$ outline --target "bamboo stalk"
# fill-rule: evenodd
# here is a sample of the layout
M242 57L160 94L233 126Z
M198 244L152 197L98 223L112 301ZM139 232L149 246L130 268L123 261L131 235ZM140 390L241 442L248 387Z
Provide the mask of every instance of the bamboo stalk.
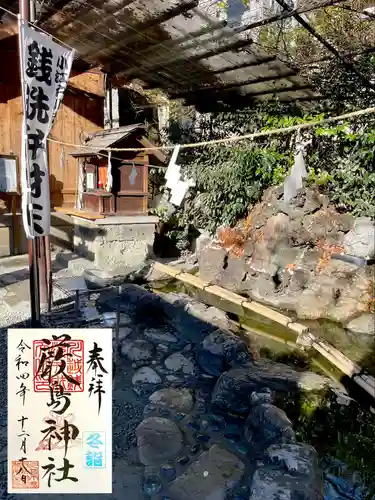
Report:
M375 398L375 381L374 377L366 375L359 375L363 369L360 366L353 362L338 350L329 344L316 338L307 327L294 321L289 317L271 309L264 305L251 300L248 300L235 293L216 285L210 285L199 278L180 271L170 266L156 262L154 263L155 269L165 273L173 277L178 280L188 283L215 296L228 301L241 307L261 315L268 319L287 327L300 336L308 335L307 344L318 352L343 373L350 377L363 389L371 396ZM245 330L271 339L292 347L299 347L297 343L285 340L271 334L266 333L241 323L233 322Z

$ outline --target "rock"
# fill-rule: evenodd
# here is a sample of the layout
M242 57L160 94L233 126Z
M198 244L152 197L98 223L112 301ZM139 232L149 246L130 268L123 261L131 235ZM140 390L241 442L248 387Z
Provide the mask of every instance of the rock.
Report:
M221 286L235 292L241 291L242 287L242 284L246 277L247 272L246 263L246 257L239 257L228 255L226 259L222 270L216 281Z
M244 367L235 368L222 374L215 385L211 401L214 406L222 411L229 411L242 415L246 415L252 406L251 396L253 392L262 392L265 390L270 390L282 393L293 393L322 391L332 386L332 382L327 378L311 372L298 372L286 365L265 360L258 360Z
M155 328L149 328L144 330L144 334L147 339L152 342L159 343L164 343L168 344L172 343L176 343L178 340L175 336L170 333L166 332L166 331Z
M375 226L370 218L360 217L355 220L353 228L344 236L344 249L346 254L361 257L367 259L371 259L375 257Z
M369 314L364 314L354 319L347 324L346 327L351 332L359 334L366 334L375 335L375 317L373 313L367 313Z
M288 236L290 219L289 216L283 213L280 213L276 215L269 218L263 230L263 236L262 240L266 247L270 251L274 251L281 244L285 244L288 240Z
M275 499L294 498L303 498L309 500L318 499L322 499L323 486L323 475L319 468L317 451L309 445L301 444L283 444L281 445L274 445L268 448L265 454L264 465L254 473L251 491L250 500L258 500L265 498Z
M161 378L155 370L154 370L150 367L145 366L136 371L132 378L132 383L135 385L144 383L151 384L158 384L162 382Z
M153 344L146 341L140 340L135 340L133 341L125 341L122 346L121 349L122 354L132 361L145 361L150 360L153 356L155 351Z
M227 328L230 326L230 322L225 312L215 307L207 307L205 304L195 301L190 303L185 307L185 311L189 314L203 321L204 322L209 323L219 328Z
M305 289L300 296L296 308L297 317L301 319L315 320L328 317L329 311L333 306L334 308L337 298L337 290L342 289L343 282L336 278L326 276L316 276L314 280L312 280L308 288Z
M203 340L198 353L198 362L203 369L212 375L218 376L225 371L237 365L243 364L252 360L252 356L248 349L246 344L238 337L226 330L219 329L210 334Z
M273 445L268 448L265 454L266 460L271 464L292 473L299 474L311 477L316 476L320 476L318 455L316 451L311 445L297 443L295 444L291 444Z
M304 476L296 476L293 474L275 469L265 467L258 470L254 473L249 500L290 500L294 499L313 500L322 500L323 496L317 485Z
M254 245L254 250L253 254L251 258L247 264L247 269L249 272L262 273L269 276L274 276L278 269L278 265L273 262L273 255L271 251L267 246L267 243L263 241L257 241Z
M311 215L306 216L303 221L303 225L311 236L310 242L316 243L322 240L326 243L333 244L340 244L340 232L349 231L352 219L346 215L340 214L331 206L326 209L323 208Z
M346 323L362 314L368 313L371 296L370 297L369 280L365 269L358 273L351 281L346 281L346 286L340 288L340 292L335 304L330 307L327 314L327 318L338 323Z
M224 268L225 263L225 259L227 255L226 251L218 245L211 244L206 246L200 251L198 255L199 269L199 274L201 279L208 282L213 283L218 283L220 280L220 275Z
M151 417L142 421L136 430L137 442L140 461L145 465L151 465L167 461L176 457L182 448L182 435L180 430L176 424L172 421L164 418L156 417Z
M195 375L195 368L194 364L191 360L187 358L181 353L174 353L166 359L164 363L166 368L171 371L176 372L182 371L183 374L188 375Z
M185 473L177 478L168 490L168 495L175 500L223 500L227 492L234 488L242 478L244 473L245 467L242 461L233 454L221 448L217 445L213 445L208 451L201 454L197 460L189 466Z
M149 401L156 407L167 408L173 412L178 413L183 413L187 414L192 410L194 405L194 401L191 392L187 389L183 389L165 388L167 389L162 389L155 392L149 397Z
M255 406L251 411L246 421L244 434L246 439L255 453L263 452L270 446L274 444L293 443L295 440L295 435L292 428L292 424L285 413L280 409L273 405L267 403L263 403Z
M208 233L202 232L198 238L196 239L195 246L195 252L198 259L199 260L200 255L202 251L206 247L211 244L212 240L211 236Z

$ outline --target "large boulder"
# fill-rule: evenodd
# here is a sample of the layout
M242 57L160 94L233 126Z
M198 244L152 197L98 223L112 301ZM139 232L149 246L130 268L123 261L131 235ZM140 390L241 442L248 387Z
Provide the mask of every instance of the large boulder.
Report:
M241 365L252 360L252 356L246 344L237 336L226 330L218 329L204 338L199 349L197 359L199 364L203 370L212 375L219 376L225 371L237 365Z
M180 430L176 424L172 421L164 418L156 417L150 417L140 423L136 430L137 442L140 461L145 465L155 465L172 459L182 450L182 435Z
M254 453L258 454L264 452L269 446L277 444L291 443L295 443L295 434L292 428L292 424L283 410L269 403L263 403L261 404L256 404L252 409L246 421L244 434Z
M220 276L224 268L225 264L225 260L227 253L225 249L218 245L212 243L202 248L198 255L198 260L200 273L200 277L205 281L212 283L216 283L220 281Z
M371 259L375 257L375 226L373 222L370 218L362 217L356 219L352 229L345 235L344 242L344 249L347 254L360 257L367 259Z
M333 384L329 379L311 372L298 372L286 365L265 360L259 360L245 366L232 369L222 374L218 380L215 386L212 397L212 404L218 409L222 411L236 413L243 415L247 414L252 406L251 395L253 391L260 391L268 387L275 392L284 393L317 392L325 390Z
M245 466L241 460L235 455L215 444L207 451L201 454L197 460L189 466L185 473L177 478L172 484L168 491L168 496L176 500L224 500L226 494L238 484L242 478L245 470Z

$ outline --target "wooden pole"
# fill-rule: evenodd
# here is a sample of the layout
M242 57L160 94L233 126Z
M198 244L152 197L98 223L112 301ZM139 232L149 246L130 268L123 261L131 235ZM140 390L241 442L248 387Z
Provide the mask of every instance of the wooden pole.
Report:
M36 239L29 239L28 242L29 272L30 292L30 302L31 324L32 327L36 328L40 326L40 309L39 286L39 277L37 257L37 248ZM19 0L19 8L21 20L26 21L30 21L30 5L29 0ZM21 70L21 85L24 86L24 78ZM20 63L22 56L22 47L20 46L19 50L20 58ZM23 87L22 91L24 96L25 89ZM27 158L27 146L25 149Z

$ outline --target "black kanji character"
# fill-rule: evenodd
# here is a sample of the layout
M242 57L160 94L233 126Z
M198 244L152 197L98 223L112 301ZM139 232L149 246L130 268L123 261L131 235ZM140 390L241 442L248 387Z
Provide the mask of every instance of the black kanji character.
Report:
M25 457L22 458L18 461L21 462L21 466L19 470L16 475L18 475L24 471L28 474L31 475L31 471L28 470L25 465L24 462L27 461L27 458Z
M103 349L98 347L97 343L95 341L93 345L93 349L89 351L90 356L87 362L88 366L89 364L89 369L93 369L95 373L95 375L98 368L99 367L103 373L108 373L104 368L101 362L105 359L99 354L101 353Z
M56 427L56 422L54 419L50 419L45 422L50 425L50 427L41 431L41 432L46 434L43 439L44 442L48 437L49 445L49 450L51 450L51 443L53 439L57 439L60 443L64 439L65 445L65 457L66 455L69 441L73 441L78 437L79 433L79 429L74 425L69 423L64 419L64 426L58 429Z
M21 428L23 431L24 425L25 420L26 420L29 418L27 417L22 416L19 420L16 421L21 422Z
M42 221L42 216L34 211L37 210L42 211L43 209L42 205L34 203L32 204L33 212L33 220L31 224L31 215L29 209L29 207L27 207L27 219L29 226L33 226L35 232L40 235L43 234L44 229L41 225L36 222L37 221Z
M31 390L29 388L28 390L23 382L22 382L20 386L20 390L15 394L20 396L23 400L23 405L25 404L25 400L26 392Z
M42 178L45 176L45 172L42 171L40 167L37 163L33 163L32 165L33 169L30 174L30 178L33 179L33 183L32 181L30 188L31 187L32 196L35 198L40 198L42 192L41 187L43 180Z
M51 83L52 63L52 53L51 49L47 49L44 47L40 47L38 43L35 41L29 45L28 49L29 55L27 63L26 75L31 78L36 78L37 81L45 83L50 86L52 82Z
M18 346L17 345L17 350L21 351L22 354L26 348L31 349L31 347L26 344L22 338L21 340Z
M55 79L55 83L60 84L59 88L65 83L66 79L66 75L68 67L68 63L67 59L63 56L58 57Z
M43 379L47 376L50 384L52 383L52 378L60 374L63 374L67 381L79 387L80 383L69 375L64 371L67 365L66 361L61 358L66 357L72 357L72 354L64 351L63 347L69 347L69 344L64 343L72 338L68 335L64 335L58 336L53 336L53 340L55 341L63 337L59 344L55 345L51 345L51 341L48 339L43 339L43 342L47 344L47 347L41 348L42 354L37 371ZM56 366L56 362L60 362L60 365L54 374L52 374L53 367Z
M68 476L69 472L69 470L75 467L74 465L70 465L69 460L65 458L63 460L63 467L56 469L59 471L63 472L62 478L58 479L54 479L58 482L69 479L70 480L74 482L78 482L78 478ZM52 475L56 475L54 474L56 473L51 471L55 468L55 465L51 463L42 467L42 469L46 470L46 472L43 477L44 477L49 473L50 475L48 481L48 485L50 488L50 480ZM55 461L52 457L48 457L51 462Z
M98 378L96 381L96 388L94 383L95 379L96 378L92 378L92 382L89 385L88 391L89 393L89 397L93 394L98 394L98 414L100 413L102 398L102 394L106 394L102 387L103 385L102 379L103 375L102 374L98 374Z
M19 372L20 368L20 366L21 364L26 366L30 363L26 360L22 360L21 355L19 355L15 358L16 364L16 366Z
M72 395L69 393L65 393L62 385L56 382L50 385L50 395L51 399L50 402L47 402L47 406L49 407L53 406L55 414L61 415L68 409L71 403L69 397L67 397ZM62 409L59 410L55 409L62 405Z
M49 472L48 482L48 486L51 487L51 478L54 474L55 476L55 472L51 472L55 467L56 466L53 463L40 467L45 470L46 470L45 474L43 475L43 479ZM55 461L53 457L48 457L48 458L51 462Z
M32 160L35 160L37 158L37 154L40 149L45 149L44 136L43 132L41 130L37 129L35 134L33 133L28 133L27 136L28 144L28 148L32 153ZM28 129L29 131L29 127L28 125Z
M21 450L26 456L27 451L26 444L26 437L24 437L21 444L20 448L20 452Z
M32 87L31 92L30 92L28 87L29 98L28 103L28 112L27 117L29 120L37 119L40 123L44 124L48 123L49 118L48 111L50 110L50 106L47 104L49 100L48 96L44 92L42 87Z

